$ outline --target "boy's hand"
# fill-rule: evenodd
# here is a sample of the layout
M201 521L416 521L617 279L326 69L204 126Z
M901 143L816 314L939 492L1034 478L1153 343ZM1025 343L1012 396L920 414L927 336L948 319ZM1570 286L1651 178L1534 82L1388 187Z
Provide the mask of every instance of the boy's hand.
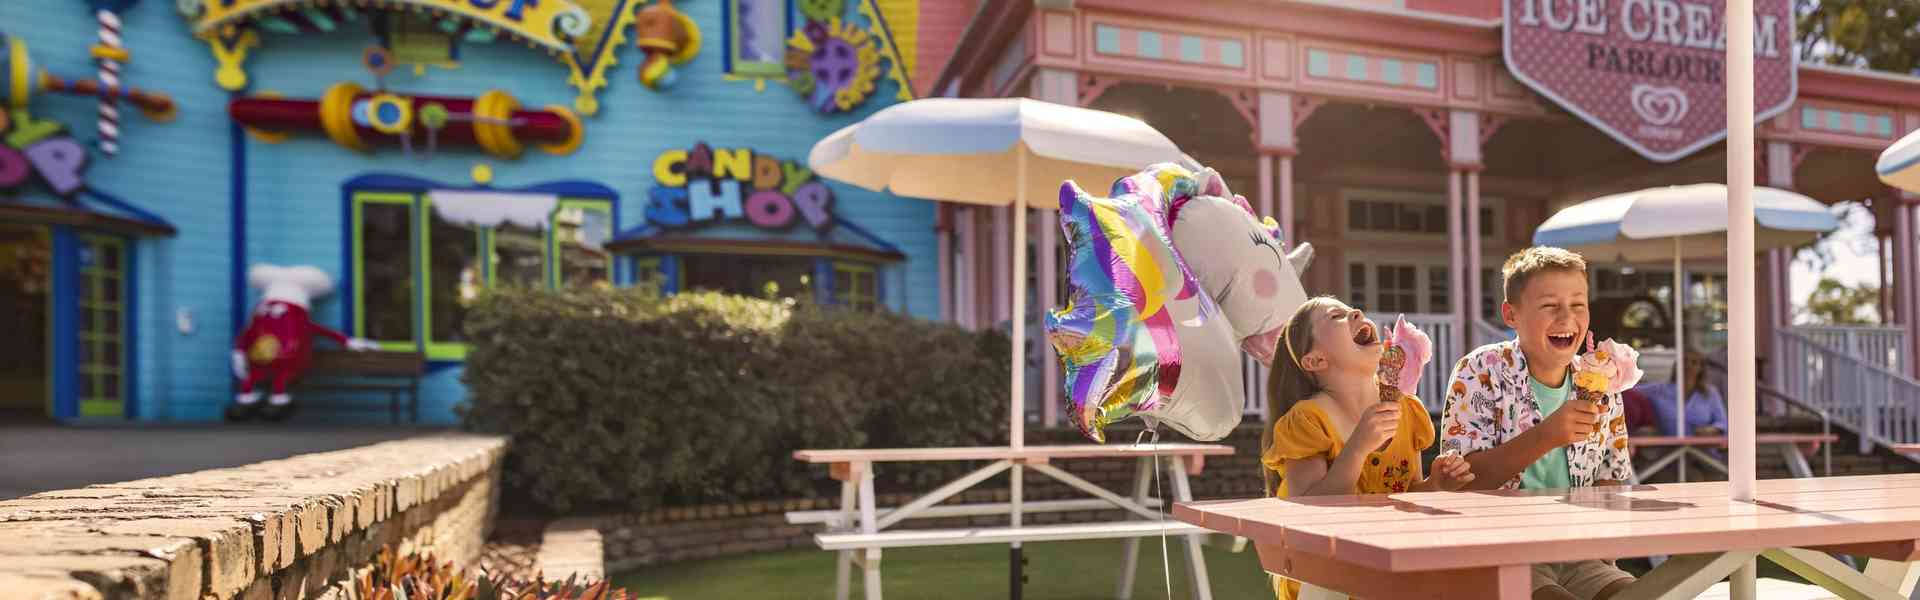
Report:
M1436 458L1429 470L1429 487L1434 490L1441 491L1455 491L1461 489L1474 480L1474 476L1471 470L1471 465L1460 455L1456 453L1445 453Z
M1354 429L1347 439L1349 447L1368 453L1378 450L1397 430L1400 414L1400 402L1381 402L1371 404L1361 415Z
M1591 434L1598 430L1600 415L1600 407L1597 403L1570 397L1560 408L1541 422L1540 427L1547 440L1557 445L1569 445L1588 439Z

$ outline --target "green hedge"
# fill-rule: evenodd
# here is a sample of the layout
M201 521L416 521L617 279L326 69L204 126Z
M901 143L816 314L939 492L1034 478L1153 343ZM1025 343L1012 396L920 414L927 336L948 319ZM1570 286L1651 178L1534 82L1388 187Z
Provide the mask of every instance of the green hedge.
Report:
M662 299L642 290L527 291L505 289L484 295L469 314L466 326L471 344L463 377L469 398L460 411L468 429L512 435L505 486L549 510L560 512L591 508L646 510L660 506L815 495L833 491L824 469L792 460L792 451L803 448L911 447L1004 444L1009 344L1002 333L976 332L895 315L820 309L805 304L702 293L681 294ZM886 484L922 486L951 472L936 469L892 473Z

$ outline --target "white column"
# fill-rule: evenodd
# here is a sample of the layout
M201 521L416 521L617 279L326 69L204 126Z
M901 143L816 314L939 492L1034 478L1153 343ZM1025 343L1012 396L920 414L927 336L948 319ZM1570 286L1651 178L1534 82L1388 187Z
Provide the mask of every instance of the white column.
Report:
M1772 249L1767 254L1769 269L1769 285L1768 294L1770 311L1767 317L1767 325L1763 330L1770 336L1791 324L1791 273L1789 267L1791 259L1791 251L1784 249ZM1768 185L1777 189L1791 190L1795 188L1792 143L1770 139L1764 144L1767 170L1765 177ZM1772 348L1772 338L1762 339L1762 345Z
M974 330L977 326L977 265L979 261L976 227L974 209L970 207L956 207L954 211L955 221L955 231L960 243L960 249L956 267L957 275L955 287L957 322L963 327Z
M1295 245L1305 240L1302 234L1296 230L1296 224L1294 220L1294 188L1292 154L1282 154L1277 158L1279 175L1278 209L1276 220L1290 244Z
M1258 195L1256 201L1255 209L1258 214L1264 216L1273 216L1278 222L1279 218L1274 211L1274 164L1271 156L1264 152L1257 152L1256 158L1258 165Z
M997 327L1001 322L1009 319L1011 314L1009 303L1012 298L1013 283L1011 258L1012 238L1012 228L1009 222L1013 212L1006 206L992 208L993 221L992 226L993 233L991 277L989 287L992 300L989 327Z
M1482 241L1480 215L1481 202L1478 170L1469 170L1466 174L1467 205L1465 217L1466 221L1466 294L1466 321L1462 323L1462 328L1470 344L1475 329L1474 325L1480 318L1479 308L1482 301L1481 267L1482 259ZM1463 351L1472 346L1461 346Z
M1754 499L1755 455L1755 293L1755 228L1753 199L1754 175L1754 39L1753 0L1728 0L1723 21L1726 30L1728 139L1727 173L1729 229L1728 235L1729 305L1729 410L1730 420L1728 466L1731 499L1748 503ZM1750 576L1751 568L1742 571Z
M1056 247L1059 230L1057 224L1058 212L1053 210L1037 209L1039 227L1037 248L1038 260L1038 296L1041 311L1048 311L1061 307L1056 286L1058 269ZM1060 364L1051 343L1042 343L1041 348L1043 403L1043 426L1052 427L1057 424L1059 416L1059 402L1063 384L1060 378Z
M955 257L952 238L955 230L953 209L942 202L935 205L937 224L936 230L937 246L938 288L937 292L940 321L957 324L954 308L954 293L953 264Z
M1060 289L1056 287L1060 266L1056 258L1059 237L1058 210L1037 209L1039 228L1036 244L1038 297L1043 311L1060 307ZM1075 72L1042 67L1034 76L1033 97L1043 101L1072 106L1079 105L1078 79ZM1043 402L1042 422L1045 427L1052 427L1058 423L1062 388L1059 360L1051 344L1040 344L1041 350Z
M1454 169L1449 172L1448 181L1449 248L1449 269L1451 289L1457 291L1465 285L1465 269L1462 212L1463 195L1462 190L1462 174L1460 170ZM1454 328L1455 348L1467 348L1464 323L1461 323ZM1466 314L1459 306L1455 306L1452 312L1457 316Z

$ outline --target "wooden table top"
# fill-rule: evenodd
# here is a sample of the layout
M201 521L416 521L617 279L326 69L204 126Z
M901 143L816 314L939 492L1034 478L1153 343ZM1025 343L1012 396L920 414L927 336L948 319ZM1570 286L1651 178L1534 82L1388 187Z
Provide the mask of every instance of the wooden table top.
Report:
M1629 436L1629 445L1636 447L1661 446L1708 446L1727 447L1729 438L1725 436ZM1781 444L1805 444L1834 443L1838 441L1838 435L1810 433L1805 434L1785 433L1762 433L1755 436L1756 445Z
M1898 542L1910 545L1920 537L1920 474L1765 480L1756 482L1755 502L1730 502L1726 481L1558 490L1527 490L1209 501L1176 504L1175 518L1216 531L1247 537L1261 546L1263 557L1272 547L1289 554L1304 553L1383 572L1427 571L1668 554Z
M931 461L957 461L1023 459L1062 459L1160 456L1221 456L1234 454L1232 446L1210 444L1168 443L1150 444L1114 443L1105 445L1090 444L1078 445L1026 446L1018 450L1008 446L980 447L799 450L793 454L797 460L813 463Z

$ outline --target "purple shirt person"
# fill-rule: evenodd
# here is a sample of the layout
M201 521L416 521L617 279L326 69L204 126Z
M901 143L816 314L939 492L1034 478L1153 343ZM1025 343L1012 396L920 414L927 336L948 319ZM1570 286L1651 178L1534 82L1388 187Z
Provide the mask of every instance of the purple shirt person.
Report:
M1672 382L1643 384L1634 388L1646 397L1655 414L1655 422L1664 436L1694 435L1705 436L1723 436L1728 425L1725 403L1718 389L1701 381L1701 373L1704 366L1700 356L1689 351L1685 360L1686 377L1690 392L1685 407L1685 432L1678 431L1676 422L1677 398L1676 387Z

